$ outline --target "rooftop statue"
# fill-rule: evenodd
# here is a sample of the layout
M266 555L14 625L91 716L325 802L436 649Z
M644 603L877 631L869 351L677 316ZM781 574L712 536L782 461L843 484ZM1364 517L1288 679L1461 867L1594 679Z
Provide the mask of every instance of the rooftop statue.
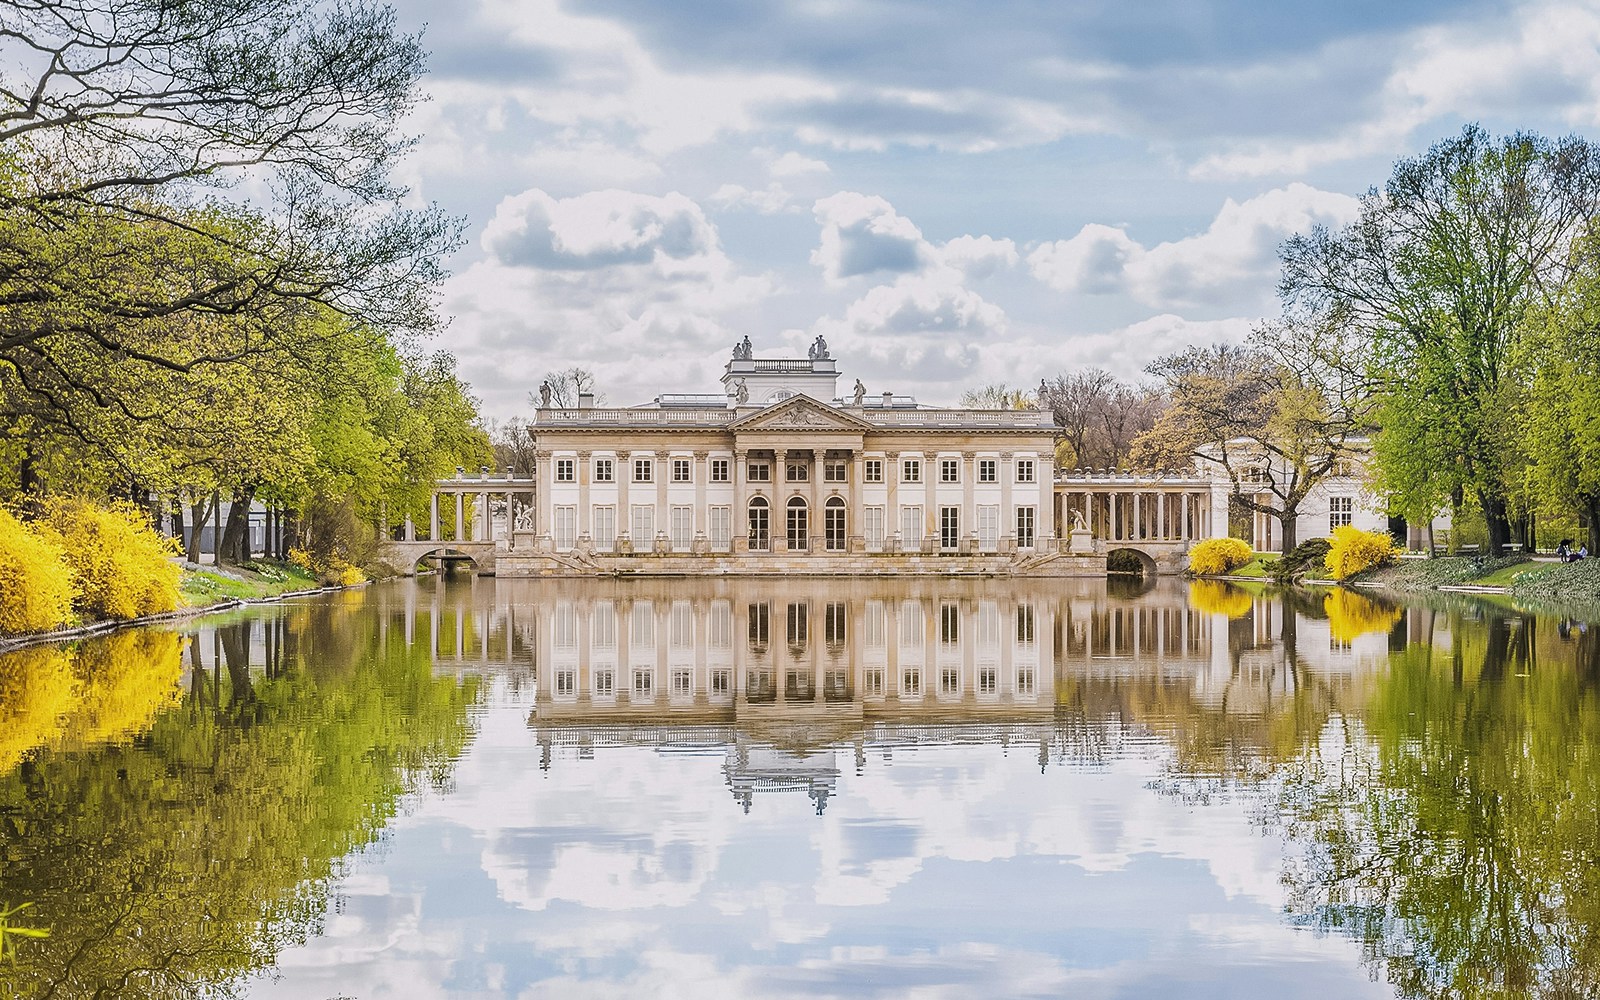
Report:
M829 349L826 341L823 336L819 334L811 346L808 352L808 357L812 360L826 360L830 358Z
M734 360L753 360L753 346L749 337L745 336L742 341L735 344L732 356Z
M856 407L863 407L866 391L863 382L858 378L855 382L853 390L853 402Z
M749 403L749 391L744 379L740 379L736 382L735 395L735 400L738 405L743 405Z
M540 408L550 408L553 392L552 388L548 380L542 382L539 388L540 400Z

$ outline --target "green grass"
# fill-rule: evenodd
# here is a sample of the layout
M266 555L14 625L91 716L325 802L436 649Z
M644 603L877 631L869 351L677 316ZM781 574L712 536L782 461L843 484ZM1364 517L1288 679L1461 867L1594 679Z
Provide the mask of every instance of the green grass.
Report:
M316 578L302 568L280 563L253 563L246 567L230 567L226 573L204 570L185 570L179 590L188 606L202 607L230 600L267 598L289 592L315 588L318 584Z
M1488 574L1469 581L1471 585L1484 586L1511 587L1520 580L1530 581L1543 574L1557 569L1561 563L1537 562L1530 560L1499 568Z
M1229 571L1227 575L1232 576L1266 579L1270 576L1263 564L1263 558L1276 558L1257 554L1248 562L1241 566Z

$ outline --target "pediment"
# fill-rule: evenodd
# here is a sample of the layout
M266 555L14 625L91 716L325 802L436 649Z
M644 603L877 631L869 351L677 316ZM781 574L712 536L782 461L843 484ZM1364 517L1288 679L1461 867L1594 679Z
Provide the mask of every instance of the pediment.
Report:
M797 395L737 419L731 427L739 432L760 431L848 432L859 433L875 430L875 425L846 412L802 395Z

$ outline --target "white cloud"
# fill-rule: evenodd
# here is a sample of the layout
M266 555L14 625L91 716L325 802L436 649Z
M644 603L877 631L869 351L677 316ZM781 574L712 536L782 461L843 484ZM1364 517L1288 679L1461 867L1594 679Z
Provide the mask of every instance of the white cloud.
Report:
M1019 256L1015 243L1009 239L998 239L985 235L980 236L964 235L947 242L936 251L941 262L976 277L988 276L1003 267L1016 266Z
M697 203L676 192L660 197L613 189L592 192L566 199L556 199L536 187L503 200L484 230L481 241L485 252L503 264L559 269L587 269L622 264L644 264L662 258L682 261L710 256L717 242L714 230Z
M1097 224L1086 225L1071 239L1040 244L1027 256L1033 275L1056 290L1093 294L1126 294L1157 309L1253 303L1269 309L1277 272L1277 248L1283 240L1314 225L1341 226L1354 219L1360 205L1355 198L1295 183L1238 203L1228 198L1204 233L1146 248L1120 228Z
M908 273L920 270L929 262L929 248L920 231L909 219L899 215L888 201L880 197L852 192L841 192L816 202L813 212L822 228L820 245L811 255L811 262L822 268L825 277L832 281L879 272Z
M825 174L830 172L829 164L820 160L806 157L794 151L788 151L776 157L769 162L767 170L774 177L789 177L814 173Z
M800 207L793 203L792 196L782 184L775 181L763 189L753 190L737 184L723 184L708 198L712 204L725 209L747 209L766 215L800 211Z

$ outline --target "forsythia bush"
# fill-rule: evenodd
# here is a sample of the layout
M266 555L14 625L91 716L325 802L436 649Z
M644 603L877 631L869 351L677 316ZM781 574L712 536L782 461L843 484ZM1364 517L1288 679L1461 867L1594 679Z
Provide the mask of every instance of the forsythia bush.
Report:
M1325 564L1332 576L1341 580L1361 571L1391 562L1398 550L1392 537L1386 533L1363 531L1347 524L1335 529L1330 540L1330 548L1325 558Z
M75 591L72 571L62 551L50 538L42 536L4 510L0 510L0 633L18 634L52 629L70 622Z
M1189 568L1192 572L1205 575L1225 573L1249 562L1253 555L1252 547L1242 540L1234 538L1216 538L1202 541L1191 550L1189 558Z
M104 507L77 498L57 497L47 502L39 533L61 548L73 570L80 610L101 618L130 618L173 610L179 606L181 568L170 558L177 553L176 544L154 531L138 508L123 501Z
M365 582L367 578L361 570L348 562L338 554L332 556L324 563L303 548L290 548L289 561L294 565L318 575L320 583L325 586L353 586Z
M1190 583L1189 588L1190 604L1199 611L1212 614L1224 614L1230 619L1237 619L1249 614L1253 607L1253 598L1248 591L1223 581L1198 580Z

